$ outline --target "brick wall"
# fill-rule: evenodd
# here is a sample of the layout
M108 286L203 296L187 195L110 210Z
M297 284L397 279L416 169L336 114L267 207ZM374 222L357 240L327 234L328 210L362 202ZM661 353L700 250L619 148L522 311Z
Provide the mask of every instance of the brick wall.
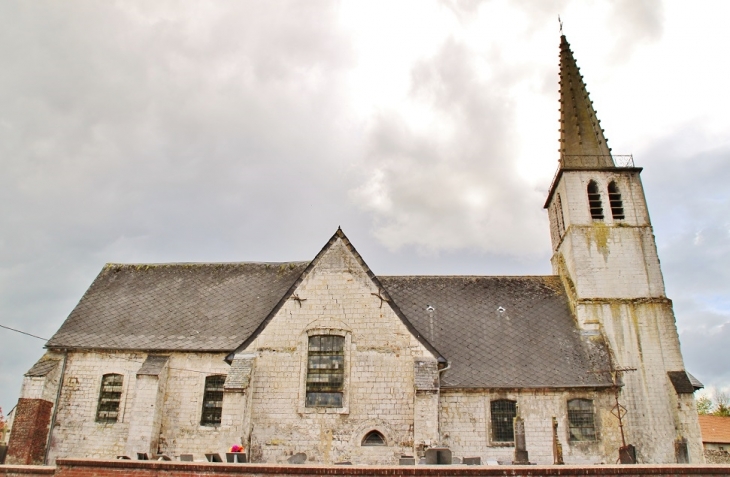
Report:
M56 471L56 467L51 466L21 465L0 465L0 477L52 477Z
M517 476L544 477L553 476L603 476L610 475L638 477L642 476L665 477L693 476L702 477L730 475L730 466L716 465L692 466L688 465L572 466L362 466L290 466L255 464L208 464L169 462L65 460L57 461L57 466L41 468L35 467L25 468L0 466L0 477L46 477L52 475L59 477L220 477L232 475L263 477L267 476L292 477L305 475L318 476L381 476L385 477L406 476L440 477Z
M44 461L49 428L53 406L51 402L41 399L34 399L20 398L16 407L12 433L10 438L6 460L6 464L42 465Z

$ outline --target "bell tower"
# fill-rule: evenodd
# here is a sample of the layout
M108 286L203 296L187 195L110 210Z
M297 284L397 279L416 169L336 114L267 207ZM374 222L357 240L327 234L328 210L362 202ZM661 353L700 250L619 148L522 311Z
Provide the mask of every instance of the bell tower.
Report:
M576 318L584 333L603 336L610 347L615 366L635 368L635 372L624 374L621 396L622 404L629 410L625 420L628 443L636 446L638 462L647 463L673 463L687 458L692 463L704 462L701 440L693 396L694 387L685 371L671 302L666 296L657 250L640 176L642 169L634 166L632 156L613 156L566 37L561 34L560 55L560 151L559 167L549 191L545 207L548 211L553 250L552 263L554 273L561 277L569 293Z

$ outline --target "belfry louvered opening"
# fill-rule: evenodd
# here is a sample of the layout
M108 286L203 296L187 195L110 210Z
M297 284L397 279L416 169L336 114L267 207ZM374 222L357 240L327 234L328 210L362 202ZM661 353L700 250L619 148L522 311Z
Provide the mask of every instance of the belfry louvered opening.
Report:
M96 422L107 423L113 423L117 422L118 418L120 404L123 387L123 376L120 374L107 374L102 377L99 399L96 417Z
M620 220L625 218L624 211L621 194L619 189L617 185L614 181L611 181L608 186L609 198L610 205L613 219L617 219Z
M591 180L587 187L587 192L589 204L590 211L592 219L597 220L603 220L604 217L601 198L598 186L595 181Z
M344 380L344 348L345 338L341 336L329 335L316 335L309 337L308 345L308 364L306 386L306 407L330 407L337 408L342 407Z
M225 377L224 375L214 375L206 377L205 382L205 387L203 399L203 405L201 419L201 425L218 425L221 423Z

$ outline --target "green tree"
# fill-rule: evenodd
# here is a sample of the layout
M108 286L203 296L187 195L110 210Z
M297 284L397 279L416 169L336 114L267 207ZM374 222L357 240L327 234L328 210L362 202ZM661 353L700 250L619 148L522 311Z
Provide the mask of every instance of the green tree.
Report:
M716 400L716 405L714 411L711 413L716 416L730 417L730 396L724 392L717 395Z
M696 402L697 410L698 414L702 415L706 415L711 414L712 409L714 405L712 401L707 395L702 395L697 398Z

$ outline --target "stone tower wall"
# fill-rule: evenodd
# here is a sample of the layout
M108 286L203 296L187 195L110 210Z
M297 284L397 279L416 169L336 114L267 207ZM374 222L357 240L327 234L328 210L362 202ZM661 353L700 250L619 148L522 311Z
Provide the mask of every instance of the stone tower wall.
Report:
M552 238L555 250L552 261L554 271L562 277L570 296L579 324L583 329L602 333L610 345L615 365L637 369L624 375L622 395L629 412L626 426L628 443L635 444L640 461L648 463L676 463L675 444L678 439L687 439L691 463L703 463L699 430L692 395L677 394L667 375L667 371L684 371L671 301L665 297L664 285L652 229L638 170L615 168L604 170L563 171L549 205ZM592 179L599 185L603 208L604 220L594 220L590 214L587 186ZM621 193L625 218L619 221L612 217L607 188L610 181L616 181ZM562 229L557 220L556 199L559 193L562 206Z

